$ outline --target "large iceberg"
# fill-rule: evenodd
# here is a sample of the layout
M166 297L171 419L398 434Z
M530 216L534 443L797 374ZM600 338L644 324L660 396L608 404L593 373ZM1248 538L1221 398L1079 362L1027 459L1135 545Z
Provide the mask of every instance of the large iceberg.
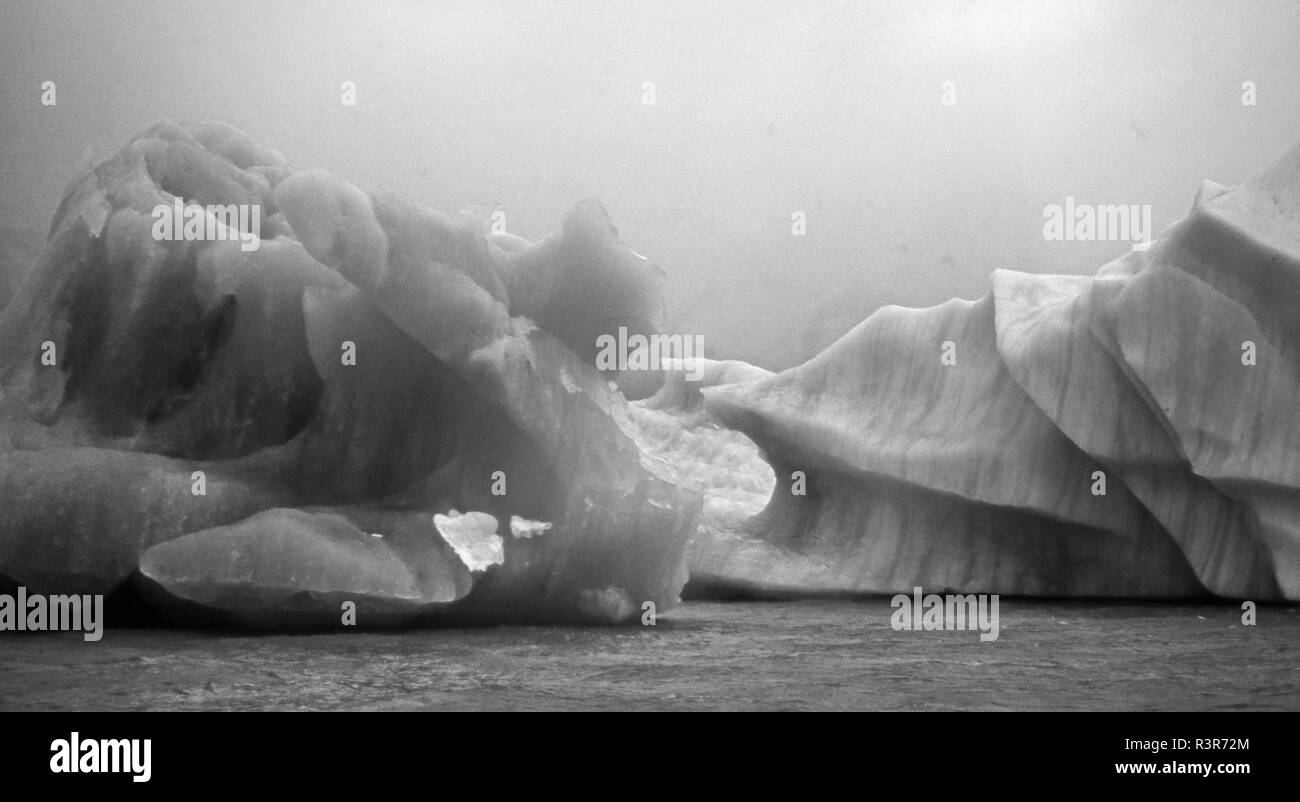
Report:
M625 397L592 362L597 333L616 325L654 333L662 314L662 271L623 245L599 203L582 202L568 214L559 233L535 245L389 197L369 194L323 172L297 172L229 126L158 123L72 185L57 211L43 255L0 318L0 575L34 593L104 593L132 585L146 601L181 621L214 620L269 627L338 626L350 611L359 626L421 622L620 621L672 607L686 578L683 553L698 512L701 494L674 481L671 468L638 449ZM202 219L228 208L253 211L197 224L231 237L168 238L155 211L175 206Z
M555 235L537 243L358 187L320 171L293 171L278 154L223 124L155 124L68 188L40 257L0 317L0 579L34 593L112 593L180 622L275 628L571 621L624 622L673 607L690 575L689 593L785 596L936 591L1094 597L1300 599L1300 201L1300 149L1234 190L1207 183L1186 218L1090 277L996 271L987 297L919 310L884 307L808 363L776 374L742 362L692 358L645 372L602 370L596 346L605 333L655 334L663 327L663 272L624 245L598 202L576 204ZM158 210L171 208L212 237L160 236Z
M774 594L909 592L911 588L1049 596L1177 598L1208 595L1253 600L1300 599L1300 258L1300 153L1300 147L1235 190L1206 183L1188 215L1147 247L1139 246L1090 277L996 271L990 294L975 302L955 300L930 309L882 308L811 361L774 376L702 389L709 418L750 437L775 472L775 488L763 508L748 518L733 510L730 526L702 527L690 547L692 579L708 589ZM659 448L671 460L678 449Z

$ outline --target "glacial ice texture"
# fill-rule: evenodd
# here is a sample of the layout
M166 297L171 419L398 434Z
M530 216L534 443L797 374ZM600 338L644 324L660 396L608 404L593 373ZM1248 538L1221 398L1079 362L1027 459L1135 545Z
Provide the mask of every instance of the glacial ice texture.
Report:
M975 302L955 300L930 309L882 308L809 362L771 377L702 389L708 419L749 436L776 473L775 488L763 508L737 525L702 527L690 546L691 579L710 589L776 594L908 592L911 588L1051 596L1178 598L1208 595L1252 600L1300 599L1300 164L1300 147L1235 190L1206 183L1187 216L1163 232L1149 248L1137 248L1088 277L995 271L990 294Z
M58 211L40 259L0 318L0 575L35 592L98 593L129 587L172 618L277 628L338 626L345 603L353 602L358 626L458 622L627 620L647 601L669 610L685 580L684 549L698 513L700 494L670 481L670 469L636 448L625 397L592 364L596 335L613 318L639 332L655 332L662 314L662 271L624 246L598 203L581 202L564 219L561 232L535 244L487 235L481 224L359 189L322 171L294 172L281 156L223 124L182 126L158 122L71 186ZM187 206L235 205L255 209L238 239L159 239L153 210L178 203Z
M1184 219L1091 277L996 271L987 296L921 310L884 307L806 364L775 374L742 362L704 359L637 376L598 370L595 343L615 322L638 334L661 328L664 273L622 243L599 203L577 203L556 233L536 244L353 185L321 171L299 171L231 127L155 124L69 187L40 256L0 318L0 580L40 593L131 593L171 620L281 629L336 628L350 606L358 626L637 620L646 602L670 610L690 575L692 593L776 595L965 591L1050 596L1300 599L1300 177L1300 148L1234 190L1207 184ZM153 231L155 207L240 204L258 210L240 240L158 240Z

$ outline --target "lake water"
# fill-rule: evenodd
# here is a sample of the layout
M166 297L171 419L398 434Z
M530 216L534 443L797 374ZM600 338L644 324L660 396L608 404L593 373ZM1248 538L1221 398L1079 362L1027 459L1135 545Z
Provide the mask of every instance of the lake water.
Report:
M1243 626L1238 605L1067 603L1002 598L998 641L981 643L977 632L894 632L888 598L858 600L786 602L692 602L659 616L656 627L509 627L318 635L254 635L150 629L108 629L99 643L87 643L73 633L0 636L0 710L421 709L794 709L947 710L951 709L1300 710L1300 607L1260 607L1256 627Z

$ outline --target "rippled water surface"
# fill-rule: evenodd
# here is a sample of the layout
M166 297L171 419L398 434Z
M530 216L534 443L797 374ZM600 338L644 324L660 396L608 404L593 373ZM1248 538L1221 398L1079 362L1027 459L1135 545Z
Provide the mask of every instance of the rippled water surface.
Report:
M1300 709L1300 614L1297 607L1261 607L1257 627L1243 627L1238 606L1035 602L1003 598L999 640L981 644L977 632L894 632L888 598L851 601L691 603L659 617L656 627L594 628L497 627L488 629L291 636L110 628L100 643L87 643L74 634L0 636L0 709L600 709Z

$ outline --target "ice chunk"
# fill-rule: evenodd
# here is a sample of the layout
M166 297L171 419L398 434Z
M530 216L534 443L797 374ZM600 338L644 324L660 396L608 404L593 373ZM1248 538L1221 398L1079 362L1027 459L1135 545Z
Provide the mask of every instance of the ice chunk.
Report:
M516 515L512 515L510 521L510 529L513 536L517 538L529 538L541 535L550 529L554 525L551 523L529 520Z
M196 532L151 548L139 563L147 593L159 596L166 607L182 602L231 616L240 623L260 627L305 629L310 627L383 626L409 622L417 613L464 598L472 585L468 574L454 553L424 524L422 532L417 513L378 514L368 511L271 509L232 525ZM364 531L381 523L388 531L388 537L377 537Z
M435 514L433 518L437 530L443 538L455 551L457 555L471 571L478 572L504 562L503 540L496 532L498 525L497 519L490 514L473 511L463 514L453 509L447 515Z

